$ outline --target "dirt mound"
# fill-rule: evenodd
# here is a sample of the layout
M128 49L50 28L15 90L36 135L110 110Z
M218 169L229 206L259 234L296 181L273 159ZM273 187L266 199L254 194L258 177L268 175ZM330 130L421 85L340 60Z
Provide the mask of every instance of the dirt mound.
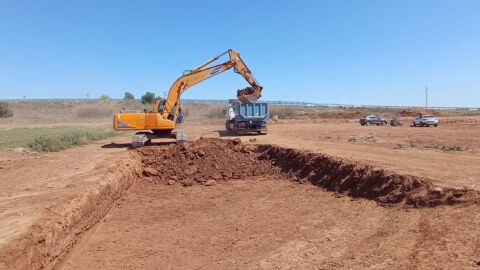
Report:
M442 115L441 114L439 111L433 110L415 109L407 109L399 112L400 117L401 116L408 117L406 116L413 117L414 117L422 115L431 114L438 116Z
M201 139L196 141L187 143L182 145L172 144L165 146L148 147L142 148L138 151L141 157L141 161L144 165L143 174L149 181L161 182L170 184L174 184L178 182L188 186L196 183L207 185L213 185L220 181L224 181L228 179L239 179L253 176L268 175L274 174L278 172L268 161L262 161L257 158L259 154L255 151L255 147L241 144L240 140Z
M410 176L397 174L375 169L369 166L361 165L320 154L268 145L261 145L257 148L262 153L259 159L268 160L278 167L291 178L295 178L300 181L307 180L314 184L335 192L344 193L350 196L371 199L383 204L394 204L404 202L410 205L421 207L428 207L440 205L479 200L480 195L478 191L465 189L443 188L433 186L431 181Z

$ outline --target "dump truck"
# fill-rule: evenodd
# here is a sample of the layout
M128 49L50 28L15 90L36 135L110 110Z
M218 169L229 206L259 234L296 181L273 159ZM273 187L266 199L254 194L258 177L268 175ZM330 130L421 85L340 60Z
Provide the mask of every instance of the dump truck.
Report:
M243 103L236 99L230 99L229 102L226 114L226 121L225 126L228 132L233 133L239 135L251 133L258 134L267 134L268 129L267 126L267 122L269 118L269 104L265 102Z

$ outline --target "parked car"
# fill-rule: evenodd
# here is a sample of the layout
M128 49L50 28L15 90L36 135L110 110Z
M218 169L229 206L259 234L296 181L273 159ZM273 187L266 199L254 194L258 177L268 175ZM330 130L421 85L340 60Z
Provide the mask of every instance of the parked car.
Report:
M430 126L432 125L436 127L438 126L439 122L437 118L431 115L424 115L416 117L412 124L412 126L416 127L419 126L423 127L424 126Z
M387 120L384 119L376 115L367 115L369 116L362 117L359 121L359 122L362 126L367 125L385 125L388 123Z

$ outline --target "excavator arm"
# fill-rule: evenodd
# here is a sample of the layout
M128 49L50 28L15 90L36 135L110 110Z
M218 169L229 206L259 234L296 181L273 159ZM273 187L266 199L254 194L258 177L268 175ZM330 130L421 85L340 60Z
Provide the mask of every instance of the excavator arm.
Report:
M243 103L251 103L257 101L261 96L262 86L260 86L247 66L241 58L239 54L233 50L229 49L228 52L231 60L236 61L234 66L235 72L241 74L245 79L251 86L238 91L237 94L237 98Z
M179 103L181 94L190 87L212 77L232 68L233 67L236 73L241 74L251 86L237 91L237 97L241 102L246 103L254 102L261 97L262 86L260 86L253 76L251 72L243 61L238 53L231 49L228 50L228 51L211 59L194 69L186 73L177 79L171 87L168 93L168 95L163 105L162 111L159 111L164 118L171 117L169 118L175 121L179 108ZM221 64L206 67L227 53L228 53L230 59Z

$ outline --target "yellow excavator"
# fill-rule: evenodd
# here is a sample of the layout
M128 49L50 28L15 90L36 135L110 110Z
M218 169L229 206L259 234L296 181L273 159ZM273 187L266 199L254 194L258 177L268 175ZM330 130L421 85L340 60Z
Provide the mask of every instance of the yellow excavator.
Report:
M207 61L194 69L186 71L183 75L176 80L170 88L166 99L155 100L152 111L136 112L123 112L115 113L113 121L114 130L125 131L139 130L132 138L132 146L137 147L142 146L145 142L149 142L153 139L158 138L175 138L180 142L186 140L186 134L182 131L173 132L177 125L182 122L183 118L180 101L181 94L190 87L212 77L232 68L237 73L243 76L250 86L237 91L237 97L241 103L253 103L261 97L262 86L260 86L249 69L236 51L229 49L229 50ZM211 66L211 64L228 53L229 58L226 62L216 65Z

